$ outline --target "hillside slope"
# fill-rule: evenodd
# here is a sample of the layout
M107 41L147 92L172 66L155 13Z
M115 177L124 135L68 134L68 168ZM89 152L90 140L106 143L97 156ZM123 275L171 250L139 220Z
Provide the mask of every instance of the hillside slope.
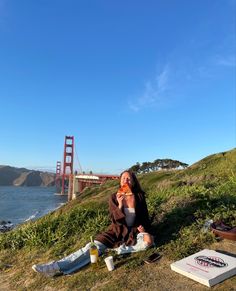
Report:
M54 185L55 175L51 173L38 171L29 170L24 168L19 168L8 166L0 166L0 186L52 186Z
M60 276L53 279L47 278L35 273L31 269L32 264L45 262L57 259L69 254L82 246L88 241L90 236L107 228L109 224L107 201L110 194L118 190L118 181L110 181L105 184L85 189L78 199L70 202L60 209L34 222L30 222L0 237L0 286L9 290L137 290L187 290L195 290L199 291L208 290L208 288L170 270L171 263L205 248L213 249L236 254L236 244L231 241L217 239L210 231L203 233L202 228L206 220L211 219L216 220L221 219L231 226L236 225L236 177L235 164L227 161L224 156L234 162L236 158L236 149L223 154L211 155L185 170L171 171L162 171L144 174L139 176L141 184L146 192L149 212L152 219L153 233L155 237L156 246L146 251L126 256L117 256L111 251L107 252L114 255L116 269L112 272L108 272L103 260L105 255L101 258L96 272L89 266L71 276ZM234 290L236 283L236 276L215 286L211 290ZM155 251L160 252L163 256L157 263L149 265L143 264L143 259Z
M232 150L225 152L214 154L206 157L194 164L183 170L165 171L152 172L148 175L140 175L142 184L147 189L151 188L156 187L160 189L166 188L171 189L176 187L196 185L204 184L206 186L217 184L217 181L222 181L230 177L234 177L236 170L236 149L232 149Z
M228 151L215 154L208 156L194 164L190 166L188 170L188 174L193 175L203 175L205 174L210 175L208 174L219 176L226 176L231 175L236 172L236 148L233 149Z

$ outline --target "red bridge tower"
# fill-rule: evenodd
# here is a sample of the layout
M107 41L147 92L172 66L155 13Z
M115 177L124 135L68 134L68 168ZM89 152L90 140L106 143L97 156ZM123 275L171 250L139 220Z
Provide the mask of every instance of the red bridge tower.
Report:
M74 148L74 136L65 136L64 153L63 167L62 178L62 183L61 194L65 194L65 190L66 186L69 187L69 181L71 177L73 174L73 166ZM71 189L68 189L68 193L70 197Z
M61 186L60 177L61 179L61 161L57 161L56 168L56 176L55 181L56 191L60 191L59 190Z

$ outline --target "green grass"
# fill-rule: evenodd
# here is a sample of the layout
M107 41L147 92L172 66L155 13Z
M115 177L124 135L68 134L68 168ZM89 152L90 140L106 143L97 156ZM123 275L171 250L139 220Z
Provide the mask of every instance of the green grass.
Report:
M79 239L83 241L87 239L97 231L105 229L109 223L106 206L90 202L82 207L78 205L68 212L65 212L59 215L56 213L51 214L44 217L35 222L28 223L15 230L0 236L0 249L5 249L9 248L15 250L27 247L34 248L41 248L48 249L52 247L57 247L61 245L68 244L68 240L72 244Z

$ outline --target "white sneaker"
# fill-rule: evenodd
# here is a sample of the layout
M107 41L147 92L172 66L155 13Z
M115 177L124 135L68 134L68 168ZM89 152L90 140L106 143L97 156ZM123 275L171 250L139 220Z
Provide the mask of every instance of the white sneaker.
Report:
M61 273L60 269L57 263L58 262L49 262L51 263L43 264L33 265L32 268L34 271L45 275L51 277L55 276L56 275Z

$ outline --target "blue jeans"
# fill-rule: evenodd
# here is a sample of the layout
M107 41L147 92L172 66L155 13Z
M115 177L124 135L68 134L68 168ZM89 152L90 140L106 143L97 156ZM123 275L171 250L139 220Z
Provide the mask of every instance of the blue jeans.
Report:
M84 247L64 258L58 261L57 262L61 272L65 274L69 274L74 272L80 269L86 265L90 263L90 255L89 251L90 249L91 243L89 243ZM98 248L99 256L104 252L107 247L103 244L100 242L95 240L94 242Z
M80 269L86 265L90 263L90 255L89 251L90 249L91 243L89 243L84 247L64 258L58 261L57 262L61 272L65 274L69 274L74 272ZM119 247L114 249L118 254L122 254L136 252L145 250L149 247L146 242L144 242L143 238L145 233L139 233L137 236L137 243L133 246L125 246L125 244L124 244ZM107 246L100 242L96 240L94 242L98 248L99 256L103 254L103 253L107 248Z

